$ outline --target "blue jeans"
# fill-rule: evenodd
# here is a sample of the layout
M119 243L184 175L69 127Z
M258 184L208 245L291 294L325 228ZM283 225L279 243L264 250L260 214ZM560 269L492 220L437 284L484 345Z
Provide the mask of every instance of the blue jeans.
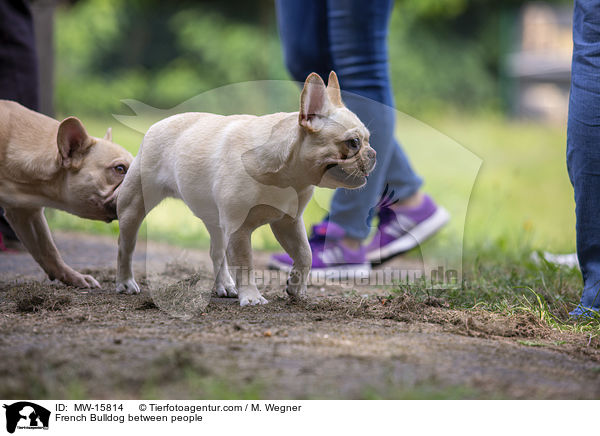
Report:
M377 152L377 164L365 187L357 190L337 189L331 202L329 220L341 226L351 238L364 239L368 236L373 212L386 186L395 199L404 199L416 193L423 182L412 169L406 156L394 138L395 111L389 75L387 44L388 24L394 0L376 0L372 1L356 0L278 0L276 4L281 39L287 68L296 81L303 82L313 70L326 80L330 71L335 70L339 79L344 102L349 109L356 113L371 132L370 144Z
M574 44L567 138L567 165L575 196L576 212L577 250L584 282L584 288L581 299L580 306L597 310L600 308L600 0L576 0L574 7L573 40Z

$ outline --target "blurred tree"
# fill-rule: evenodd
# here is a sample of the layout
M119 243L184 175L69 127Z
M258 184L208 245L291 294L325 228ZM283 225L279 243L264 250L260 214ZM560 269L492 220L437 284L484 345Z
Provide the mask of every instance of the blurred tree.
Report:
M232 82L263 79L283 79L287 78L279 48L272 2L263 0L256 2L229 2L178 0L167 2L156 0L85 0L59 10L57 28L57 75L56 88L58 109L62 112L82 111L104 113L117 110L120 106L119 99L135 98L156 106L172 106L203 91Z
M272 0L218 2L214 0L81 0L71 6L63 5L57 15L56 36L57 54L56 101L59 112L89 112L106 114L120 110L120 98L134 98L159 107L172 106L203 91L234 82L253 80L288 78L283 63L277 32ZM456 108L460 110L498 109L499 93L497 83L501 60L502 40L511 29L501 25L503 19L518 9L526 0L398 0L391 22L390 46L392 76L398 108L409 113ZM568 0L553 0L552 3L568 3Z

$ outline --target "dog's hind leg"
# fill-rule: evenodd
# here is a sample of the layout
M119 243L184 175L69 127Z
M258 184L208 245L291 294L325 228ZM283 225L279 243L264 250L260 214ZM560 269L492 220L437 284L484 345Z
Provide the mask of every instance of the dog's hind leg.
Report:
M238 293L234 282L229 271L226 256L227 241L223 229L217 225L206 225L208 231L210 235L210 254L213 265L215 280L215 288L216 292L219 297L237 297Z
M166 196L161 189L143 189L139 161L136 157L120 189L117 204L117 213L119 221L119 239L116 286L117 292L130 294L139 293L140 289L134 278L132 259L138 232L144 217Z

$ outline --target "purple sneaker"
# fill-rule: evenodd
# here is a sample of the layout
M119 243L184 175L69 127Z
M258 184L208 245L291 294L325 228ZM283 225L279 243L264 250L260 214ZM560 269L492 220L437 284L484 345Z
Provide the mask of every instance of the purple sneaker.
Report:
M367 247L366 259L372 263L380 263L395 256L415 248L438 231L449 221L450 215L444 208L436 205L428 195L424 195L422 203L416 207L399 207L395 208L383 207L378 214L380 221L376 232L372 240Z
M311 279L324 278L338 279L351 278L357 275L369 274L371 267L366 258L366 247L362 246L357 250L349 249L340 242L345 235L344 229L335 223L324 221L312 227L312 235L309 239L312 255ZM293 260L285 253L271 255L269 263L270 268L286 271L291 271Z

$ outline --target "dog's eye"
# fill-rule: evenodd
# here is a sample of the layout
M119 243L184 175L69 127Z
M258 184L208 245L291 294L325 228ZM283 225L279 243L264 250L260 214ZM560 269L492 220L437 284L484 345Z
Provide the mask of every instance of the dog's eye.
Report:
M114 170L115 170L117 174L121 175L125 175L127 172L127 168L125 165L121 164L114 166Z
M347 147L351 150L358 150L360 147L361 143L359 138L353 138L346 141L346 143Z

